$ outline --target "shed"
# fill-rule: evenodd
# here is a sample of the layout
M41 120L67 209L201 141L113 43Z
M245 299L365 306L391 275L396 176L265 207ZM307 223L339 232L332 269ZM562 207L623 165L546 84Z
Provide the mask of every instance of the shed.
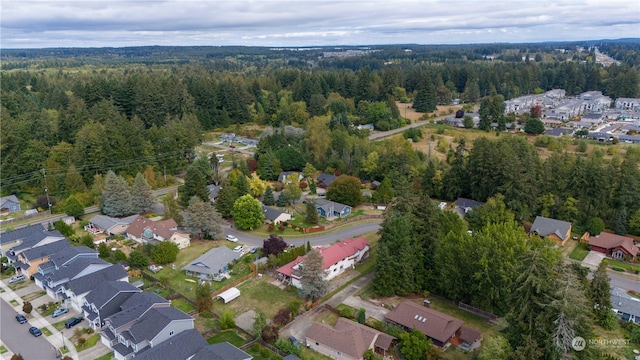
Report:
M216 298L221 298L224 302L226 304L240 296L240 291L235 287L233 287L216 296L218 297Z

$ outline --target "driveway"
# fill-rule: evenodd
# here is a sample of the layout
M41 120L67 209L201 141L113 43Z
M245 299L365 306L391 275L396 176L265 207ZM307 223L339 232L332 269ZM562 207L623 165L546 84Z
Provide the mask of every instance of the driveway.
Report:
M598 252L594 251L590 251L586 257L582 261L581 265L595 271L606 256L605 254Z
M388 309L378 306L368 301L364 300L359 297L350 296L345 299L343 303L356 309L360 309L361 308L365 309L367 317L372 317L380 321L384 321L386 315L389 311Z

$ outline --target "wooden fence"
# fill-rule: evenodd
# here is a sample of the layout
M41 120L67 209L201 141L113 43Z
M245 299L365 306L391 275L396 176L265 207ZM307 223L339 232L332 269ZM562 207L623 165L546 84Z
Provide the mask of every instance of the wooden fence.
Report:
M223 292L246 281L251 278L256 276L256 272L252 272L237 280L233 283L225 286L217 290L212 293L212 297L214 298Z

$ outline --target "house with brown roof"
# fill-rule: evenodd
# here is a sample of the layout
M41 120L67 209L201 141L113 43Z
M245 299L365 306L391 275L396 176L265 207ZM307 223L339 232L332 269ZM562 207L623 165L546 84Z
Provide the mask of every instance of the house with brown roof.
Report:
M405 300L385 316L385 321L403 328L408 331L415 330L419 331L432 340L433 344L439 347L446 347L452 343L458 346L465 345L470 348L478 348L482 339L477 331L470 329L463 331L463 321L425 306L422 306L409 300Z
M140 243L150 243L154 244L165 241L169 241L176 244L180 250L190 245L190 237L188 232L179 230L177 228L177 223L172 219L168 219L160 221L153 221L144 217L139 215L128 227L126 232L126 236Z
M592 251L597 251L615 259L625 260L626 259L634 259L637 257L640 250L634 243L632 238L609 233L603 232L598 235L589 237L589 245Z
M356 264L368 258L370 246L366 239L361 237L353 239L346 239L341 242L337 242L330 246L325 248L316 248L320 253L323 258L323 262L322 269L326 272L325 280L330 280L339 275L350 268L354 268ZM299 269L305 257L299 256L297 259L277 269L278 277L282 282L301 288L302 285L300 281L301 277Z
M333 327L323 323L313 323L306 332L305 339L306 345L310 348L320 353L335 359L362 360L365 352L370 349L379 354L386 356L395 338L387 334L345 318L340 317Z

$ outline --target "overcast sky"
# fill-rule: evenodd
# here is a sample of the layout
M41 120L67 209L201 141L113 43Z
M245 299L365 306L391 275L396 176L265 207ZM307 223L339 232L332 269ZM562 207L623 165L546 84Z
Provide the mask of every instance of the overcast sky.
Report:
M145 0L109 1L2 0L0 7L0 48L9 48L136 46L141 45L238 45L283 46L402 44L439 44L562 41L640 37L640 0L555 0L450 1L432 0L398 1L322 1L308 0L286 1L265 0L255 1L232 0L226 1L213 0L149 1Z

